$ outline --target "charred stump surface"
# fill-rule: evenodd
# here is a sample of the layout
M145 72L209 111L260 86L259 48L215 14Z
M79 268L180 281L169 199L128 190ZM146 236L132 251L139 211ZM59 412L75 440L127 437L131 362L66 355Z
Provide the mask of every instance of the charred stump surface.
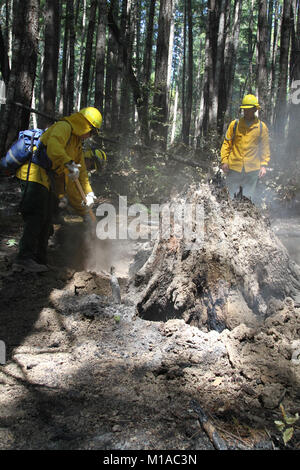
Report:
M148 257L142 267L140 261L142 257L139 253L137 266L131 282L138 296L137 309L139 316L148 320L161 321L178 318L205 331L215 330L220 332L226 329L230 330L242 323L248 326L252 326L280 310L286 298L291 298L297 306L300 300L300 268L290 258L286 249L271 229L269 220L247 198L229 200L225 189L206 184L196 187L192 187L183 195L171 201L170 207L177 207L181 204L202 208L204 217L202 228L202 243L195 242L195 235L188 240L184 237L180 238L173 234L168 238L164 237L162 231L156 241L152 242L151 252L147 252Z

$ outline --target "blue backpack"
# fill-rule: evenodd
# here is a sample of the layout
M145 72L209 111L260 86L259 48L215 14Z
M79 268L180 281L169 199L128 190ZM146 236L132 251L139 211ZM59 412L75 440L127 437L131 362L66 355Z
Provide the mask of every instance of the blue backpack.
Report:
M33 129L31 130L25 130L20 132L17 141L13 144L4 157L0 159L0 169L1 169L9 173L13 172L28 161L30 161L38 165L47 170L51 170L52 163L47 155L45 146L40 141L40 137L46 131L39 129Z

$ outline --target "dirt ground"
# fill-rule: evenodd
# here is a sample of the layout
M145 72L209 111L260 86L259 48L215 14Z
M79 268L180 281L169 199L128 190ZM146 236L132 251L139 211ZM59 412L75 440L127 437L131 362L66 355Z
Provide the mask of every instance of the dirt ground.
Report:
M0 339L6 346L5 364L0 367L0 450L7 450L206 450L215 450L215 444L200 424L192 400L201 406L215 430L229 449L264 449L271 450L300 449L300 423L287 424L282 414L283 409L290 418L300 412L300 340L300 310L290 301L283 303L279 312L264 321L251 326L241 324L231 330L203 332L179 319L171 319L166 322L143 320L137 316L134 301L128 289L128 269L139 247L138 243L126 245L121 241L110 247L94 239L93 249L84 245L81 222L68 218L64 227L56 226L56 238L50 250L50 264L55 266L47 273L31 274L15 271L12 267L23 222L13 207L8 211L8 203L1 213L0 281L1 293L1 310ZM122 304L114 303L107 270L115 264L121 289ZM275 421L283 421L285 429L291 427L294 437L284 446L283 433L276 425Z

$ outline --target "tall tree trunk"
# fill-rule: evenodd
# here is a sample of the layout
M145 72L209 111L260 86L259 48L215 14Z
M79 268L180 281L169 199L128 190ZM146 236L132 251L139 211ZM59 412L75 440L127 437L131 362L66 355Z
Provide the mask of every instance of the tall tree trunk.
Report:
M4 82L7 87L8 83L10 71L9 61L7 48L6 47L6 43L4 37L2 33L1 24L0 25L0 69Z
M44 69L45 55L44 53L45 47L41 47L43 48L40 48L40 54L38 55L37 64L37 75L39 76L39 80L35 82L34 90L35 94L35 100L36 98L38 104L37 106L39 111L43 112L44 108ZM40 115L37 116L38 127L41 128L45 127L43 119L45 119Z
M147 142L147 146L149 143L149 128L148 124L149 106L150 84L151 71L152 59L153 37L154 23L155 10L156 0L150 0L147 26L146 35L146 40L144 52L143 63L143 71L142 90L145 110L146 122L145 138Z
M172 127L171 131L170 142L171 146L173 144L175 139L176 125L177 118L178 100L178 88L176 85L174 102L173 109Z
M196 149L199 143L199 138L201 127L200 122L201 124L201 114L202 110L201 107L201 103L203 103L202 97L203 93L203 76L202 72L203 64L203 58L205 55L202 50L203 48L203 43L200 39L199 56L199 62L196 80L196 89L198 90L197 97L195 119L193 145Z
M274 25L273 30L272 53L271 60L270 81L271 85L270 98L270 120L273 124L274 120L275 98L276 92L275 94L276 84L276 61L278 46L279 26L278 28L280 5L279 0L275 0L274 11Z
M226 109L227 99L227 89L225 81L225 52L226 38L230 22L230 0L225 0L221 2L220 9L219 29L218 36L218 49L216 69L215 76L215 82L217 101L217 132L219 136L223 134L224 121Z
M223 67L224 61L224 49L225 43L224 39L225 27L225 12L226 0L219 0L216 22L218 25L217 35L216 56L212 57L214 65L213 67L214 71L213 76L211 103L211 108L210 125L215 129L217 125L218 109L219 90L221 73Z
M183 127L183 140L186 145L189 145L189 138L191 123L192 112L193 96L193 30L192 11L192 7L191 0L186 0L187 4L187 13L188 35L188 77L187 86L186 103L183 103L183 108L185 108Z
M247 87L243 90L242 95L246 92L253 93L253 77L254 76L253 69L253 56L256 44L255 45L253 29L254 29L254 14L253 16L254 8L254 0L251 0L251 9L249 22L248 37L248 57L249 69L248 74Z
M103 111L104 95L104 84L105 62L105 55L106 33L106 0L99 0L98 5L98 23L97 32L96 55L96 67L95 90L95 105L101 112Z
M45 25L45 31L44 35L45 41L44 55L43 78L42 84L43 94L43 112L50 116L54 116L55 114L56 93L57 87L58 63L60 29L59 0L46 0ZM39 125L43 128L49 126L53 122L42 116L39 120Z
M82 9L82 17L79 25L78 26L79 12L79 8L80 0L78 0L77 6L76 8L75 23L80 31L81 29L81 36L80 45L81 43L79 58L79 64L77 68L76 77L76 94L75 92L76 100L76 109L80 109L81 95L81 91L82 75L84 56L84 51L85 47L84 46L86 34L86 20L87 0L83 0Z
M268 121L269 117L266 111L267 104L268 100L268 79L267 56L268 51L265 45L269 44L268 22L267 11L267 0L259 0L258 25L258 83L257 81L258 89L258 96L259 102L262 108L262 112L261 114L263 119Z
M67 77L68 77L67 82L67 103L68 101L67 110L67 114L73 113L74 109L74 90L75 68L75 36L74 13L74 0L67 0L67 13L69 18L68 23L69 21L69 63Z
M90 82L90 76L92 57L92 53L93 39L95 28L96 22L96 18L97 0L91 0L89 14L89 19L87 35L86 44L84 65L82 81L82 91L80 107L82 108L87 106L88 98L88 93Z
M142 25L141 20L141 0L136 0L136 8L137 10L135 28L136 28L135 33L136 39L135 43L135 47L136 65L135 65L137 73L137 78L139 82L140 82L142 78L141 75L142 70L141 63L141 46L142 48L141 39L141 29Z
M34 128L36 129L38 127L37 120L37 115L34 113L32 113L31 117L33 129ZM32 100L31 108L32 107L34 110L36 106L35 105L36 98L35 95L35 87L33 87ZM53 122L52 120L51 124Z
M60 86L59 109L59 114L67 114L67 60L68 56L69 38L69 31L68 16L65 11L64 28L64 39L63 43L62 64L60 82ZM61 13L62 16L63 7L62 2L60 5Z
M116 82L118 74L117 61L117 50L118 46L116 38L112 28L109 21L114 21L114 17L117 17L119 12L118 7L118 2L115 0L111 0L110 4L108 24L110 27L108 33L108 43L107 50L106 67L105 90L104 129L112 129L114 119L113 114L113 109L115 113L115 107L114 105L116 100L117 92Z
M240 24L242 5L242 0L235 0L234 7L233 19L232 24L231 33L226 53L225 64L225 72L226 94L225 92L226 99L225 108L229 115L229 117L231 120L233 111L232 107L232 103L233 87L235 74L236 64L236 60L239 42L240 30Z
M208 24L208 28L207 32L208 36L208 42L206 70L207 76L206 91L204 96L205 100L205 112L207 117L206 126L205 132L211 129L214 125L213 118L214 114L213 109L213 100L215 85L215 75L216 67L217 47L218 31L219 21L218 0L209 0Z
M206 134L208 129L208 121L209 99L209 79L211 78L210 69L209 38L209 27L207 22L207 27L205 43L205 64L203 82L203 87L200 102L199 123L198 146L200 143L200 138Z
M113 67L113 62L114 64L113 55L114 55L113 48L115 45L112 36L112 34L109 30L108 35L108 44L106 60L105 90L104 110L103 123L103 129L107 129L111 128L112 120L112 89Z
M168 132L168 98L169 92L167 83L168 81L168 69L169 47L171 23L173 12L173 0L161 0L160 7L158 31L156 56L155 73L155 93L153 103L157 111L155 116L156 122L153 129L156 134L153 144L162 149L166 149Z
M110 9L108 13L108 23L118 45L122 47L122 56L123 60L124 72L126 76L132 91L135 105L137 110L141 131L141 137L143 142L145 143L145 137L148 127L148 122L144 104L143 97L140 85L136 77L128 57L128 53L124 43L122 43L121 38L121 33L119 28L114 19L112 9Z
M38 49L38 31L39 9L39 0L15 1L13 11L14 15L13 22L14 52L8 85L7 94L7 102L1 122L0 143L0 154L4 153L5 149L10 146L17 136L19 131L27 128L29 124L30 112L23 108L15 105L16 102L29 107L31 106L33 89L35 79Z
M150 0L149 11L148 16L147 14L148 20L147 25L146 40L144 52L143 63L143 77L144 87L147 89L144 94L145 98L145 102L148 101L150 81L151 71L152 58L153 38L154 22L155 10L156 0Z
M281 140L284 138L287 121L287 91L288 75L289 53L291 26L291 20L290 16L291 12L291 0L284 0L283 12L281 28L280 51L280 63L279 80L275 113L275 126L276 136Z
M181 99L182 121L182 140L185 141L185 137L186 115L186 60L187 46L186 48L187 40L187 0L184 0L184 4L183 25L183 48L182 71L182 80Z
M127 67L132 68L133 37L134 31L133 33L134 15L133 11L134 9L134 0L124 0L123 5L121 27L121 40L122 44L119 48L119 61L123 62L123 56L124 48L126 48L127 62ZM130 90L128 86L128 78L126 74L123 74L121 82L120 110L119 121L119 128L124 134L128 134L130 129L131 104L130 103Z
M271 52L272 32L273 25L274 11L276 0L268 0L267 14L268 32L268 45L267 49L270 53Z
M5 0L5 37L4 35L5 46L7 51L9 63L9 67L11 67L12 44L12 30L13 8L13 0Z

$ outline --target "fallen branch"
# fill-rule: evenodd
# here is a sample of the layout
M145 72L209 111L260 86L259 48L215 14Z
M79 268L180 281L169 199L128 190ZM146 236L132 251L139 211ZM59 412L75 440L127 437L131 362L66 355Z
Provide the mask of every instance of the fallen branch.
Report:
M5 104L10 105L8 104L13 105L20 107L29 111L32 113L37 114L50 120L54 122L60 119L60 117L57 117L57 118L44 113L36 110L36 109L30 107L21 103L15 102L8 102Z
M219 435L216 430L214 426L209 420L205 412L195 400L192 400L191 403L193 410L197 413L199 422L214 446L216 450L228 450L226 443Z

